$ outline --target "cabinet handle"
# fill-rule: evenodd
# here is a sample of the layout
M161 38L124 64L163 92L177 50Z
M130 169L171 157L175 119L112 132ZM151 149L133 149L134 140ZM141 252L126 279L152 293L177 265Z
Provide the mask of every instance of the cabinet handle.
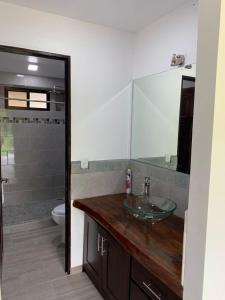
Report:
M97 250L98 254L100 251L100 239L101 237L99 233L98 234Z
M106 250L104 250L104 242L107 240L103 238L105 237L102 237L101 242L101 256L104 256L104 253L106 253Z
M146 284L144 281L143 283L144 287L150 291L158 300L162 300L161 295L160 293L159 295L151 288L151 284Z

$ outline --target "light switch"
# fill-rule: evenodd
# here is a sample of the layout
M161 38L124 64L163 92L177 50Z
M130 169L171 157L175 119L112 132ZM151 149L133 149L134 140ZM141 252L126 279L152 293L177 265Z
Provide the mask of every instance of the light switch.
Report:
M88 159L82 159L81 162L81 169L88 169L89 167L89 163Z

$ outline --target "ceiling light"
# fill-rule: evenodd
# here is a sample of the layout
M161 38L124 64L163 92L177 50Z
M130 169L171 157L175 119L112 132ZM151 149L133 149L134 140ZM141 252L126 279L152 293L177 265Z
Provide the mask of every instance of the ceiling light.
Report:
M38 58L37 57L29 56L28 58L28 62L31 63L37 64L38 62Z
M17 74L16 76L20 78L24 78L26 76L22 74Z
M28 66L28 70L31 71L38 71L38 65L30 64Z

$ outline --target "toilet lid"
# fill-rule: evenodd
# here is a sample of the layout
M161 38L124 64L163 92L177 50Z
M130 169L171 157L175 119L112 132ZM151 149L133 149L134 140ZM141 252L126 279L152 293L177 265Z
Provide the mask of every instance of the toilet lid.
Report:
M53 212L57 215L65 215L65 204L62 204L54 208Z

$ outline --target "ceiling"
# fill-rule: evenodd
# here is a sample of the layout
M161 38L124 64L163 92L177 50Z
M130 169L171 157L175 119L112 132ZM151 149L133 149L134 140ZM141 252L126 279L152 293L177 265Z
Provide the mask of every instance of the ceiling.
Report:
M56 78L64 78L64 62L59 60L42 58L32 57L27 56L25 55L21 55L3 52L0 52L0 71L7 72L15 73L25 75L29 75L45 77ZM30 57L33 62L33 60L37 60L36 64L39 66L38 71L34 72L35 71L28 71L28 66L30 63L29 61Z
M3 0L6 2L31 8L47 12L81 20L101 25L103 25L126 31L135 32L145 27L157 19L173 10L184 3L191 0L65 0L10 0Z

